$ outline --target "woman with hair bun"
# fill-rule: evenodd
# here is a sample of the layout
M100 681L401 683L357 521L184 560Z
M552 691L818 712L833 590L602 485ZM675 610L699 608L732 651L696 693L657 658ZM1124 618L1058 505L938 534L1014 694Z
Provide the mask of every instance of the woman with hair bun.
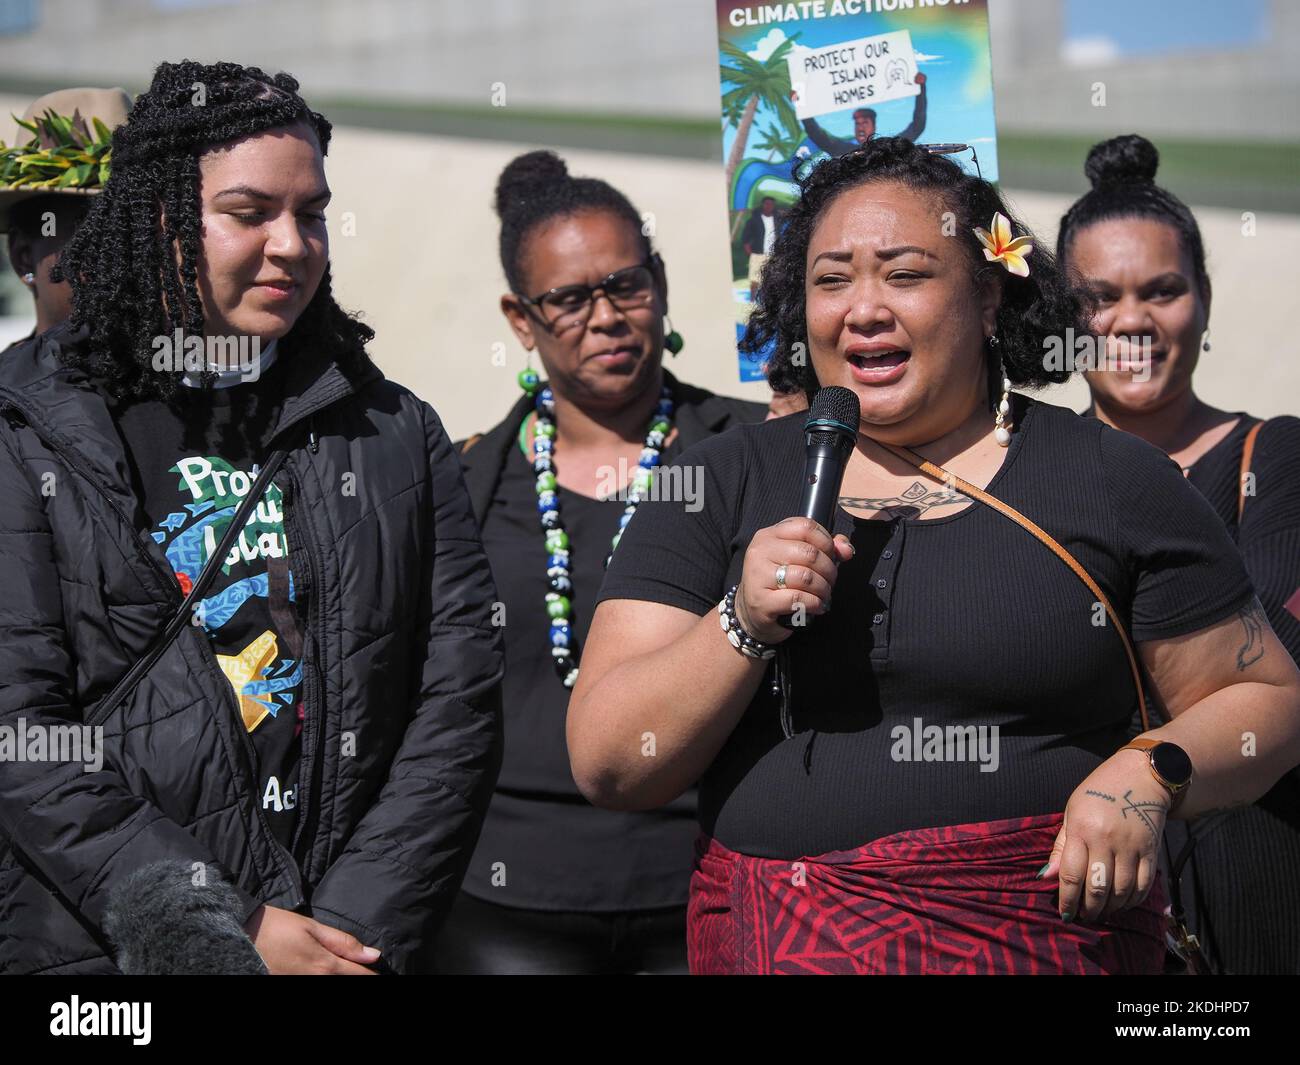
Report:
M622 193L598 178L572 176L556 154L537 150L517 157L501 172L496 189L501 261L508 287L499 304L521 346L538 355L543 375L526 368L518 379L524 393L498 426L464 443L462 461L490 563L501 589L507 666L504 688L507 740L504 766L484 830L451 920L437 948L437 967L449 973L582 973L671 972L685 969L684 909L694 831L694 795L684 795L664 810L634 814L593 809L571 779L564 737L565 714L607 558L640 500L656 493L654 468L689 446L740 423L764 418L764 405L722 397L681 382L662 366L664 350L677 355L683 343L668 323L668 289L664 265L643 230L641 216ZM694 482L677 485L694 498Z
M1230 412L1212 406L1195 394L1193 376L1203 352L1208 353L1211 288L1200 230L1187 206L1155 182L1159 158L1155 146L1139 135L1125 135L1094 145L1084 166L1093 188L1070 207L1060 224L1058 252L1093 301L1092 333L1104 341L1106 360L1085 374L1093 398L1090 413L1103 422L1144 439L1168 454L1219 516L1239 550L1268 622L1294 660L1300 659L1300 417L1280 416L1266 421L1242 411ZM1202 945L1222 969L1231 972L1300 973L1300 917L1292 904L1300 874L1300 772L1292 770L1257 802L1192 827L1194 892L1188 892Z
M624 811L657 808L699 781L702 828L687 920L692 972L1160 973L1166 953L1155 858L1166 820L1257 797L1300 759L1300 671L1258 620L1250 657L1239 655L1242 618L1259 618L1250 583L1223 527L1164 455L1130 435L1010 390L1060 380L1064 371L1044 369L1044 352L1081 322L1082 305L1052 256L1014 219L993 186L909 141L888 137L811 170L764 272L746 344L776 343L768 377L779 391L840 386L857 394L861 414L831 529L801 517L805 415L789 415L705 441L679 460L705 469L702 510L663 500L638 509L609 568L568 717L573 776L592 802ZM1139 675L1144 666L1172 719L1126 744L1134 710L1147 715ZM1260 738L1255 759L1235 758L1245 728ZM654 734L658 756L641 757L636 738Z

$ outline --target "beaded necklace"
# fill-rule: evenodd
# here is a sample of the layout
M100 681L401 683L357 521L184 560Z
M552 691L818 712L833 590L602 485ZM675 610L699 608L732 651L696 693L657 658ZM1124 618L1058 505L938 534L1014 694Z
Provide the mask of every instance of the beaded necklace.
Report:
M550 640L552 660L558 676L566 688L572 689L579 672L570 624L572 582L570 568L570 539L561 522L553 453L556 434L554 396L550 387L542 387L536 371L526 370L519 374L519 384L528 395L535 396L536 421L534 431L532 464L536 477L537 506L547 554L548 591L545 596L545 608L550 621ZM672 427L673 404L669 387L664 384L628 493L618 532L612 538L610 552L603 563L607 567L629 521L649 491L664 442ZM518 437L522 450L526 438L527 416Z

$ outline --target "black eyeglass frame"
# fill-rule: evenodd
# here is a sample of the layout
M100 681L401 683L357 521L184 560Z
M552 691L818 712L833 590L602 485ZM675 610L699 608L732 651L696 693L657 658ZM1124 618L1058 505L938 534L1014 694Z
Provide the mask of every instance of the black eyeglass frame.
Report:
M586 290L585 312L588 320L594 308L597 292L605 296L618 310L637 309L640 305L629 308L623 307L607 293L606 287L621 275L636 270L648 270L651 275L651 293L660 285L663 275L663 263L659 253L653 252L643 261L610 273L595 285L588 285L580 283L558 286L532 297L516 291L515 296L534 313L536 318L549 329L554 329L554 322L547 319L542 307L542 300L560 292ZM571 322L564 330L573 327Z

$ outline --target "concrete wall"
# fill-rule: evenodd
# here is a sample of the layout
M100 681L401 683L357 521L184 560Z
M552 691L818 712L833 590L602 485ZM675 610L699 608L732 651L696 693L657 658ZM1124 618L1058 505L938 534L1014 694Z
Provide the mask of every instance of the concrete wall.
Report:
M504 283L496 256L497 228L490 201L496 176L513 155L534 145L470 141L340 128L326 164L334 198L329 211L336 288L345 307L361 311L378 334L372 351L384 371L433 403L456 436L489 427L503 415L518 393L513 379L525 360L495 305ZM600 175L625 191L641 211L654 212L658 244L667 262L673 322L686 339L685 351L669 365L686 380L723 392L766 399L765 386L737 383L722 183L719 164L597 152L565 152L572 173ZM1213 404L1265 416L1300 410L1300 362L1292 317L1296 290L1295 249L1300 246L1300 216L1260 215L1255 237L1243 237L1238 213L1198 208L1214 282L1213 349L1199 370L1198 389ZM1054 242L1056 222L1068 202L1060 196L1011 191L1014 205L1045 240ZM1054 390L1046 397L1079 409L1087 402L1081 384ZM0 95L0 114L23 107L26 101ZM339 227L347 211L355 216L355 236L343 236ZM375 180L375 158L384 159L383 181ZM493 365L495 351L506 352L506 366Z
M0 78L140 86L160 59L229 59L294 72L310 95L489 105L493 83L504 83L508 107L655 114L714 119L718 113L716 27L712 0L267 0L220 0L177 7L151 0L39 0L34 31L0 38ZM1292 0L1272 0L1272 40L1262 48L1219 55L1159 55L1132 62L1072 67L1062 63L1064 0L991 0L992 53L1000 129L1113 134L1117 113L1128 127L1152 134L1300 141L1300 6ZM1099 80L1107 83L1108 107L1092 106L1091 86Z
M1070 63L1063 58L1064 33L1063 0L990 0L990 22L998 128L1018 132L1083 133L1105 136L1136 129L1148 135L1296 142L1300 134L1300 7L1291 0L1274 0L1270 16L1272 35L1262 47L1218 52L1161 54L1111 61ZM1095 103L1097 85L1104 86L1104 105Z
M144 0L40 0L41 18L35 32L0 40L0 73L5 77L47 77L52 69L91 76L107 82L148 83L148 73L161 59L230 60L293 72L309 93L397 100L436 100L488 106L493 82L505 82L508 106L716 116L718 92L716 37L710 0L472 0L240 0L175 9Z

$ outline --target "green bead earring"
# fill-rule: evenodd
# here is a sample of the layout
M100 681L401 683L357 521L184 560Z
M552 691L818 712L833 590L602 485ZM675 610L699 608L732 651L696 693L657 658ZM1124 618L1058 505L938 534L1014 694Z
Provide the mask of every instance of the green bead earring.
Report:
M671 319L665 314L665 331L664 347L674 357L678 355L684 346L684 341L681 335L672 326Z

